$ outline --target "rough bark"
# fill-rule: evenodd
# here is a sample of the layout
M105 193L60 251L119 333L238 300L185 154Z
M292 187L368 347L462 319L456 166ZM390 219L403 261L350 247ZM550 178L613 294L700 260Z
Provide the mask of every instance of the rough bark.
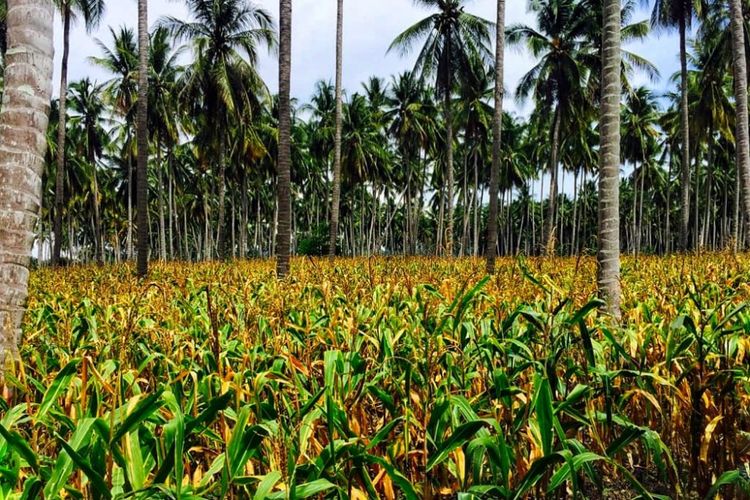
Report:
M452 88L452 83L451 72L448 70L448 82L444 99L446 128L446 192L445 207L446 229L444 243L444 255L449 257L453 256L454 246L453 242L454 224L454 176L453 131Z
M680 236L680 250L685 251L689 250L689 239L690 201L690 148L689 125L688 90L687 56L686 49L686 20L683 15L680 19L679 26L680 48L681 80L681 106L680 110L681 118L681 191Z
M60 260L62 244L62 223L64 200L65 156L66 131L67 91L68 85L67 81L68 75L69 43L71 19L71 11L67 0L63 5L62 13L63 21L63 48L61 68L60 87L58 132L56 158L55 209L53 233L54 237L52 260L52 265L57 266Z
M496 251L498 234L497 229L499 178L501 147L503 101L505 28L505 0L497 0L497 20L496 25L497 29L495 63L495 89L494 93L495 105L493 124L493 140L491 174L490 173L489 211L487 227L486 270L488 274L494 274L495 270Z
M16 359L21 323L27 297L30 255L35 235L34 231L41 203L42 177L50 101L52 89L53 63L53 8L49 0L9 0L7 13L8 39L9 48L5 57L4 89L0 114L0 375L6 365L7 359Z
M288 275L290 263L291 229L291 120L290 100L291 70L291 54L292 0L280 0L279 74L279 135L278 158L278 231L276 236L277 276L282 279Z
M144 278L148 273L149 241L148 210L148 185L147 172L148 150L148 129L147 124L148 102L148 29L147 0L138 0L138 28L139 50L139 62L137 116L137 185L136 192L137 214L137 276Z
M730 0L734 80L734 86L736 106L736 160L743 196L742 210L745 221L750 220L750 134L748 128L748 100L747 77L747 63L745 51L742 4L741 0Z
M342 95L343 77L343 0L338 0L337 5L336 63L335 100L336 100L335 111L334 165L333 170L332 202L329 241L329 258L334 259L336 252L340 211L341 183L341 159L343 116L343 99Z
M605 311L616 319L620 319L620 244L619 221L619 183L620 149L621 47L621 12L620 0L604 0L604 25L602 61L602 94L600 114L601 150L601 162L599 180L599 219L598 230L599 248L597 256L598 266L598 287L600 296L605 302Z

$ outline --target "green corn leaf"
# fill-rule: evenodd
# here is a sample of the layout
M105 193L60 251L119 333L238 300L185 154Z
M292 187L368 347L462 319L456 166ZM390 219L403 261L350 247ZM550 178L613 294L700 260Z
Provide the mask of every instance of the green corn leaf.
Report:
M23 438L21 435L16 432L10 432L2 425L0 425L0 436L2 436L11 448L23 458L29 466L33 469L35 473L39 474L40 470L38 461L36 455L27 442Z
M73 462L87 477L91 483L92 491L95 499L103 498L108 499L112 497L103 477L92 468L88 461L87 461L58 435L59 443L63 449L70 457Z
M38 411L34 418L38 421L43 421L52 407L67 389L77 371L77 368L81 361L80 359L73 359L58 373L49 388L46 390Z
M441 444L436 454L430 458L426 468L427 472L431 471L435 466L443 462L449 455L453 451L457 448L469 442L479 430L488 425L488 422L484 420L475 420L459 426L447 440Z
M253 500L265 500L278 482L282 477L281 471L274 471L263 477L259 484L253 497Z
M128 415L125 419L116 429L111 439L110 443L116 443L123 437L145 421L164 404L161 399L163 388L158 390L139 401L133 410Z

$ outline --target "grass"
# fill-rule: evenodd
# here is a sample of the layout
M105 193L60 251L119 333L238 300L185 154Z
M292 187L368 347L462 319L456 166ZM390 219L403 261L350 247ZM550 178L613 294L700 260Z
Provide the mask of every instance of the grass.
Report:
M590 498L733 497L748 493L750 332L748 256L717 255L626 259L622 273L624 322L618 327L597 312L593 259L501 259L496 277L485 278L482 261L394 258L293 261L293 277L282 283L274 279L272 262L155 265L150 283L138 284L127 266L36 271L32 276L29 312L25 320L21 363L7 373L0 416L0 498L318 498L537 498L546 496Z

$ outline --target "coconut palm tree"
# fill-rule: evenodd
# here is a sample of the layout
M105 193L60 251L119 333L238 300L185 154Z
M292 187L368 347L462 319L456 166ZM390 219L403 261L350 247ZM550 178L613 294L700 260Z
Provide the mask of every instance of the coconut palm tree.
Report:
M424 40L413 71L423 79L435 76L437 94L443 99L443 110L445 117L445 161L446 179L445 216L447 220L443 252L447 255L453 255L453 235L454 219L453 215L454 169L453 164L454 142L454 127L452 100L454 86L469 68L471 56L477 56L488 62L492 56L489 47L492 23L465 11L465 0L415 0L415 4L438 11L413 25L395 38L388 50L398 50L404 55L409 53L419 41Z
M292 0L279 0L280 21L279 46L279 106L278 119L279 123L278 142L278 184L277 188L278 204L278 229L276 243L277 265L277 277L282 278L287 276L290 270L291 236L291 113L290 97L291 77L291 41L292 19Z
M647 87L639 87L628 93L622 115L622 158L633 165L633 174L632 179L634 194L632 208L632 217L633 251L637 254L640 250L640 239L642 218L639 222L637 208L640 203L642 208L644 194L642 188L646 175L647 164L653 155L659 133L658 128L658 122L660 115L656 98ZM639 182L641 187L639 192Z
M537 112L549 117L550 136L549 163L550 180L548 213L545 220L541 245L548 250L554 251L554 229L556 225L556 201L558 190L559 154L563 124L573 123L577 105L585 102L585 80L591 69L590 47L590 11L583 3L573 0L542 0L529 3L537 17L538 29L520 24L510 26L507 32L508 44L513 45L525 44L539 61L532 69L521 78L516 91L516 98L523 103L532 94L537 106Z
M501 138L503 115L504 63L505 35L505 0L497 0L497 8L495 66L495 83L494 96L495 104L493 120L493 135L492 158L489 193L490 198L487 228L486 267L486 272L491 275L495 270L495 261L497 253L497 240L498 236L497 229L498 203L499 175L502 146Z
M341 179L342 120L343 122L342 109L343 104L342 89L343 63L343 10L344 4L343 0L337 0L337 7L336 63L335 101L335 125L332 200L330 225L329 248L328 253L331 260L335 257L338 237L338 231L340 211Z
M78 122L83 133L84 155L91 171L90 182L92 194L92 205L94 221L93 227L94 231L95 257L98 262L103 262L105 255L104 239L100 208L101 204L99 185L97 171L97 161L102 155L107 133L104 129L105 121L105 104L102 99L103 87L92 82L87 78L70 85L70 108L74 114L71 118L71 125L75 128Z
M105 97L116 113L124 119L126 126L122 129L125 133L121 153L123 157L127 158L127 225L126 254L128 259L133 259L133 181L133 131L135 123L135 105L137 94L137 81L139 60L136 36L131 28L122 27L118 32L110 28L110 32L113 42L112 49L98 39L96 43L104 55L90 58L92 63L106 70L115 76L105 84Z
M680 231L680 250L685 251L689 249L690 194L690 174L691 160L690 137L690 126L688 92L687 35L701 0L655 0L651 18L651 22L653 27L672 29L677 26L679 34L680 77L680 128L681 144L680 150L681 162Z
M157 198L159 218L159 251L161 260L166 260L168 255L167 234L167 226L172 227L172 214L167 225L166 214L163 175L165 168L163 160L163 148L167 147L168 165L172 163L172 151L179 139L178 125L177 82L181 72L178 62L181 50L174 50L167 29L158 28L150 35L149 66L149 96L148 117L149 129L156 156ZM167 171L168 185L171 186L172 173ZM170 235L170 246L173 241Z
M47 141L45 140L52 87L53 67L53 5L47 0L9 0L7 14L8 50L5 61L4 90L0 115L0 177L4 180L0 185L0 245L4 255L0 263L0 376L4 370L8 361L17 359L17 347L28 290L29 264L37 216L41 203L41 182Z
M405 252L416 255L419 223L421 216L425 177L426 162L423 157L429 145L431 135L435 132L436 124L435 110L427 96L424 88L411 72L405 72L393 78L387 94L386 103L387 110L384 118L388 123L388 132L397 145L399 157L406 173L407 189L406 193L407 215L406 234L407 242Z
M598 265L597 277L599 294L605 302L605 311L619 321L621 292L619 279L620 271L619 179L620 157L620 104L622 89L621 69L622 65L621 52L621 9L620 0L604 0L604 29L602 59L602 90L600 108L600 131L601 142L599 184L599 212L597 261Z
M105 7L105 0L56 0L55 3L61 14L63 22L63 46L61 71L59 108L60 112L60 123L58 129L57 167L55 195L54 244L52 259L53 265L57 265L60 258L62 239L62 212L64 201L64 186L66 125L65 127L67 109L66 102L67 97L68 61L70 49L69 44L71 24L77 16L82 17L87 31L95 29L102 19Z
M734 79L734 93L736 105L736 130L735 134L736 144L736 159L737 171L740 176L744 203L744 219L750 222L750 134L748 130L747 63L745 50L744 19L741 0L730 0L730 22L732 38L733 69Z
M148 206L148 158L149 148L148 125L149 45L148 22L148 5L147 0L138 0L138 45L139 55L138 78L138 90L136 128L137 140L137 184L136 193L138 238L137 239L137 275L142 278L146 277L148 272L149 247Z
M241 111L248 108L242 102L248 94L266 88L256 70L261 45L271 49L276 45L275 26L270 14L262 8L246 0L187 0L187 5L194 20L186 21L170 17L161 18L159 25L167 28L177 41L191 41L196 60L187 70L184 77L183 98L194 107L194 111L203 114L212 125L203 130L203 140L210 152L208 156L213 159L218 185L218 213L216 241L218 251L223 253L226 185L226 152L229 139L227 132Z

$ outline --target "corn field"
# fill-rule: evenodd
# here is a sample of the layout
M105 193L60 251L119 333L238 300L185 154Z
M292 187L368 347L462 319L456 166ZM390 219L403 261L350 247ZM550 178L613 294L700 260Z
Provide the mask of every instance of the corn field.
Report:
M750 256L715 255L625 258L623 265L623 323L616 325L598 312L594 258L501 259L494 277L483 275L483 261L470 259L398 258L292 260L292 278L276 281L271 261L196 264L154 264L149 283L139 283L128 266L35 270L21 349L22 364L7 367L0 410L0 498L161 498L168 499L427 498L741 498L750 492L750 336Z

